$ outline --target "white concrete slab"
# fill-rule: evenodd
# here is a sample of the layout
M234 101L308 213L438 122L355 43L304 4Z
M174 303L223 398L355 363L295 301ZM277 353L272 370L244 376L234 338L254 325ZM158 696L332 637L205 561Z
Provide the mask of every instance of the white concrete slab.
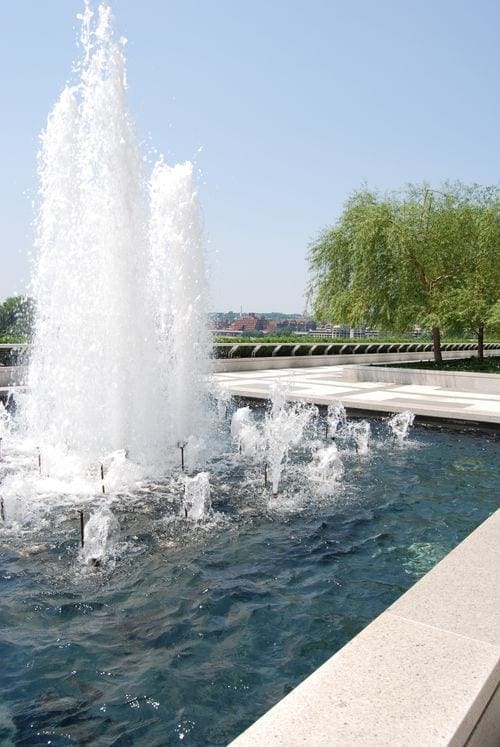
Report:
M366 393L358 393L347 396L345 400L349 400L351 398L361 402L377 402L388 401L396 399L395 395L390 391L383 391L377 390Z
M263 398L274 381L280 380L288 390L288 397L317 404L328 404L341 400L348 408L388 412L396 412L409 409L422 416L490 423L500 423L500 395L473 391L462 391L430 384L396 384L386 380L381 382L373 381L354 380L349 371L359 372L359 366L323 366L312 369L274 370L259 370L257 377L255 372L234 372L229 376L215 374L215 378L230 392L241 396ZM467 377L456 381L469 381Z
M488 401L483 402L485 403L474 403L468 406L467 409L468 411L477 413L478 412L484 411L488 412L492 414L498 414L500 417L500 403Z
M412 385L406 385L402 386L397 386L392 388L393 391L402 391L408 394L416 394L425 396L432 395L444 398L451 397L462 396L471 400L475 400L479 401L483 400L488 401L496 401L500 402L500 395L490 394L484 394L472 392L463 392L459 390L447 390L434 386Z

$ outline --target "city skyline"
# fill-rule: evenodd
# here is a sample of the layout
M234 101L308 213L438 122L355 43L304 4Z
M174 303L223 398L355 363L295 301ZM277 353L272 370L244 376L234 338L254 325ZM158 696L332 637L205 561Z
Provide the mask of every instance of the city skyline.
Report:
M318 0L313 2L237 3L222 2L203 6L190 2L150 0L140 8L130 0L112 1L119 35L127 36L129 107L149 162L162 152L169 163L190 159L196 162L201 202L204 210L213 310L277 308L288 314L304 311L308 244L322 227L335 222L348 195L363 183L382 190L397 189L409 181L427 180L435 186L446 178L491 184L498 177L495 157L498 102L493 98L498 67L495 35L500 11L492 2L419 4L418 8L397 2L361 3L354 8ZM36 156L38 136L56 99L71 74L81 1L69 0L63 5L44 5L30 1L5 7L4 20L9 32L0 53L5 112L0 144L3 168L0 183L2 219L0 299L26 289L32 240L32 203L36 196Z

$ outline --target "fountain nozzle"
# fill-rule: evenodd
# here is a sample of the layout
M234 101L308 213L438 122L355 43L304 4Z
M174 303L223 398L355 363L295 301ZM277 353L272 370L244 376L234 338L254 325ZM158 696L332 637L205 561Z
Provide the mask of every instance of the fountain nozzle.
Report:
M80 521L80 545L82 549L84 546L84 515L83 510L78 510L79 517Z
M181 452L181 469L183 472L185 467L184 460L184 450L187 445L188 441L178 441L177 445Z

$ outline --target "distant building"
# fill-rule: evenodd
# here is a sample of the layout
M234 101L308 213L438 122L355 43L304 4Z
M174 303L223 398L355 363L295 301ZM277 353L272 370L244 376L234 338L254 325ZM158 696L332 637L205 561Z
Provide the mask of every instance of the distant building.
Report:
M228 328L232 330L241 332L246 331L264 331L267 321L264 317L259 317L254 313L249 313L249 314L241 316L234 320Z
M295 332L308 332L316 329L317 325L315 321L306 317L293 317L286 319L282 319L277 322L277 329L289 329Z
M281 320L279 322L269 319L264 316L251 312L237 318L229 325L226 324L226 328L235 333L252 332L266 334L270 334L275 333L280 328L288 324L283 324Z
M353 328L344 325L318 324L315 330L308 333L310 336L317 337L325 337L353 339L358 338L367 338L378 337L380 333L375 329L367 327Z

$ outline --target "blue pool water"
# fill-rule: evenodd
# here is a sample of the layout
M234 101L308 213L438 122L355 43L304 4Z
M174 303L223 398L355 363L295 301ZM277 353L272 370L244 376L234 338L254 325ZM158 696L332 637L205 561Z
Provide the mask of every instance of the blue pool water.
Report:
M372 424L375 435L369 455L363 458L346 448L343 457L346 471L335 494L325 499L301 494L284 480L284 493L274 505L262 488L261 475L232 455L211 465L215 517L197 526L178 519L171 485L144 487L135 500L112 505L122 529L114 562L96 570L84 567L78 557L78 532L75 514L56 517L38 533L15 538L0 531L0 743L5 745L70 744L129 745L225 745L356 634L495 510L498 504L498 441L492 436L413 428L409 443L400 449L389 442L385 424Z

